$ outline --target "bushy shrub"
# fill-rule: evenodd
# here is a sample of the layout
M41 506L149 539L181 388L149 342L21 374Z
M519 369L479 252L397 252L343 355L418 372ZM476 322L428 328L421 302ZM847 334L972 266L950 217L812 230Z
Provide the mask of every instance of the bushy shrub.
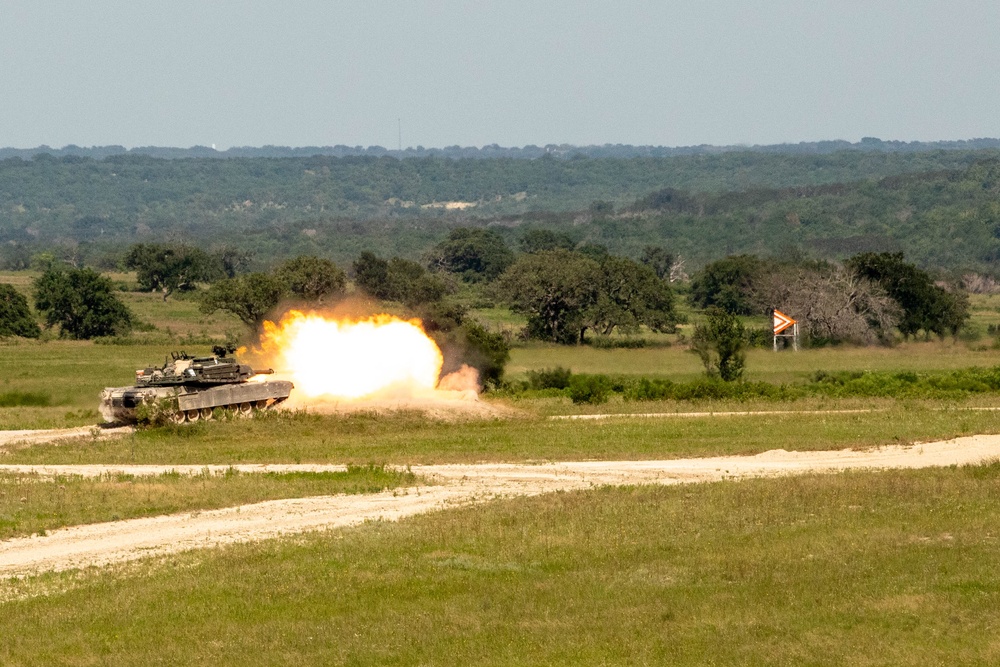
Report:
M853 371L830 372L818 371L804 384L773 384L765 382L725 382L718 377L702 378L687 382L676 382L663 378L574 374L561 367L530 372L526 381L507 386L505 390L513 395L530 393L533 398L568 396L576 403L603 403L612 395L619 395L627 401L711 401L793 400L809 396L840 398L855 397L958 400L975 394L1000 393L1000 366L989 368L970 368L935 374L923 374L910 371L885 372Z
M643 377L629 385L624 393L624 397L628 400L638 401L667 400L674 398L677 385L670 380L660 379L652 379Z
M681 384L676 387L673 398L677 400L730 400L743 401L757 399L781 399L794 398L795 391L791 390L785 385L774 385L763 382L745 382L733 383L724 381L719 378L704 378Z
M708 377L718 377L727 382L739 380L742 376L745 365L747 338L746 330L743 324L735 315L718 308L712 308L707 313L706 323L696 325L692 340L692 350L700 356Z
M804 387L809 393L835 397L935 398L959 398L972 394L996 392L1000 391L1000 367L959 369L942 374L924 375L908 371L892 373L880 372L847 371L835 373L819 371L813 375L812 382Z
M623 337L601 336L595 336L586 341L593 347L599 349L636 349L649 347L653 346L649 340L639 337ZM669 342L665 341L661 344L657 345L659 347L669 347Z
M572 374L569 368L555 367L532 371L527 372L527 380L528 388L537 390L552 389L566 389L569 385Z
M971 343L981 340L986 334L981 326L967 321L962 326L959 330L957 336L962 342Z
M746 332L747 345L751 348L770 348L773 344L773 335L771 330L766 328L751 328L747 327Z
M606 376L600 375L573 375L569 381L569 394L572 401L577 404L583 403L600 404L607 401L612 388L610 379Z

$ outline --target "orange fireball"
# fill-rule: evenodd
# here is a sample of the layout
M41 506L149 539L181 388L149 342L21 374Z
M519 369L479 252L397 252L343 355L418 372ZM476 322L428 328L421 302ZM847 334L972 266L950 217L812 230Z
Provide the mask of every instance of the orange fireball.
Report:
M328 319L318 314L306 314L293 310L285 314L277 325L267 321L261 340L263 352L270 354L278 371L292 376L297 391L312 397L328 397L336 399L354 399L399 391L410 393L436 389L443 362L442 353L436 344L422 329L419 320L406 321L390 315L379 315L360 320Z

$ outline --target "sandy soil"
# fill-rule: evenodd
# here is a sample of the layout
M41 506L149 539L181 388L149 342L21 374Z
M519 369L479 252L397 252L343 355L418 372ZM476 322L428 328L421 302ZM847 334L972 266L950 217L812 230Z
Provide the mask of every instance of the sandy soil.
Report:
M410 468L436 484L369 495L330 496L272 501L232 508L72 527L54 531L46 535L0 541L0 577L112 564L187 550L269 538L308 531L349 526L372 520L397 520L411 515L500 498L620 484L672 484L856 469L914 468L974 463L1000 458L1000 436L976 436L941 442L863 450L796 452L775 450L748 457L723 457L658 461L597 461L538 464L492 464L417 466ZM42 475L70 474L97 475L109 472L124 472L137 475L159 474L167 470L196 474L206 466L0 466L0 471L33 472ZM248 465L235 467L245 472L343 470L342 466L308 465Z
M97 426L80 427L61 429L29 430L0 430L0 450L73 439L84 437L113 437L130 433L134 430L128 426L108 428Z

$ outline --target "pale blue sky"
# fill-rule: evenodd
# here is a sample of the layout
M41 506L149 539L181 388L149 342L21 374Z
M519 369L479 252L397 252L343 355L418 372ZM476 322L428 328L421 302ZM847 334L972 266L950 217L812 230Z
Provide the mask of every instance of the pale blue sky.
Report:
M74 2L0 0L0 146L190 145L397 145L397 119L401 119L403 146L632 143L663 145L769 143L862 138L934 140L1000 136L1000 2L979 0L928 1L690 0L685 2L603 1L410 2L291 0L272 2L94 0Z

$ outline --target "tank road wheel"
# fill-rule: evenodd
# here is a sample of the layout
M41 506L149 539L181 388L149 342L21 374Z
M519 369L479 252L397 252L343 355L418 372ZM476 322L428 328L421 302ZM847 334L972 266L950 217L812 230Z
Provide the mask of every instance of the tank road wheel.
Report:
M185 422L185 412L178 410L171 412L168 418L172 422L176 424L180 424Z
M199 420L200 414L199 410L195 409L193 410L189 410L185 412L185 417L188 422L195 422Z
M258 410L264 411L267 407L267 400L260 400L258 401L257 401L254 407Z
M212 408L205 407L200 410L200 415L202 419L207 420L212 419L213 415L213 411Z
M248 402L244 402L239 404L238 409L241 416L247 417L251 416L252 412L252 405Z

